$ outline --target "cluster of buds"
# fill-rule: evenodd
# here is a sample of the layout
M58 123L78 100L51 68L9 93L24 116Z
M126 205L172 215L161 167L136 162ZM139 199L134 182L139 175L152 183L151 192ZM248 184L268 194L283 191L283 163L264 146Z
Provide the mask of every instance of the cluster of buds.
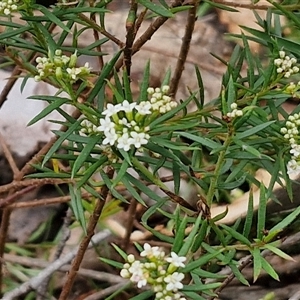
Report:
M281 128L281 132L284 136L285 139L289 141L290 147L291 160L288 162L287 167L287 173L290 175L294 174L296 175L300 174L300 151L299 136L299 132L298 128L300 125L300 114L296 113L295 114L288 117L288 121L286 123L286 127Z
M85 80L90 74L91 69L87 63L82 67L76 67L77 59L77 51L69 57L65 55L62 55L62 51L58 49L53 55L49 53L48 57L37 57L36 60L37 65L36 67L38 74L33 78L37 81L39 81L50 76L54 76L56 79L61 80L63 79L66 82L73 84L79 79Z
M170 256L166 256L165 252L160 247L152 247L147 243L143 245L144 250L140 253L141 257L145 258L143 262L135 259L134 255L130 254L127 258L127 262L124 264L120 274L123 278L127 278L139 288L149 285L155 293L155 300L186 300L178 291L183 288L182 280L184 279L184 274L179 272L178 273L178 268L185 266L186 257L179 257L175 252L171 252Z
M5 15L7 16L11 15L11 13L18 10L18 6L17 5L19 1L20 0L4 0L0 1L0 13Z
M171 100L171 97L166 95L169 89L168 85L161 88L148 88L148 96L151 100L142 101L139 103L134 102L130 103L126 100L118 104L107 104L106 109L101 113L104 117L99 120L99 126L97 127L93 124L85 120L81 124L82 128L81 133L86 134L104 134L102 145L107 145L114 146L125 151L129 151L133 147L139 150L142 146L147 144L150 137L148 133L150 123L161 114L165 113L177 106L176 102Z
M285 51L279 51L279 58L274 59L274 63L277 68L277 70L276 70L278 74L284 74L285 79L286 78L288 78L293 74L295 74L299 72L299 68L300 67L296 66L297 61L296 58L292 57L286 55Z
M238 109L238 107L236 103L232 103L230 106L230 107L232 111L227 113L226 116L230 118L234 118L243 116L243 111Z
M296 85L294 82L290 82L284 89L283 91L286 93L290 94L293 97L297 97L299 96L299 92L298 92L300 88L300 80Z
M169 111L173 108L177 106L177 102L172 101L171 97L166 94L169 92L169 86L166 85L161 88L155 88L155 89L151 87L147 89L148 94L150 98L151 107L153 111L157 111L161 113L165 113Z
M80 126L81 124L81 128L80 132L85 135L92 135L96 133L97 131L97 126L90 121L86 119L85 119L81 121Z

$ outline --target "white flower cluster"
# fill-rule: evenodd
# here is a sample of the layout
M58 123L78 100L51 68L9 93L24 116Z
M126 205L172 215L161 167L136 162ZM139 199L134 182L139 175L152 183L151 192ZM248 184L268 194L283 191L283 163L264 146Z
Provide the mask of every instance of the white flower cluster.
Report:
M277 68L277 70L276 70L278 74L284 74L285 79L286 78L289 78L291 75L299 72L299 68L300 67L296 66L297 61L296 58L292 57L286 55L285 51L279 51L279 58L275 59L274 62L274 63Z
M139 103L134 102L130 104L126 99L121 103L115 105L108 103L106 109L101 113L106 117L99 119L100 126L96 127L98 132L103 132L105 137L102 143L104 145L116 146L119 150L129 151L132 145L137 149L148 143L150 136L148 133L151 120L155 119L160 114L165 113L177 105L176 101L172 101L170 97L164 94L168 92L168 86L163 86L162 91L159 87L155 89L151 88L148 89L148 94L151 98L150 101L142 101Z
M17 5L19 1L20 0L4 0L0 1L0 13L6 15L6 16L11 15L11 13L18 10L18 6Z
M237 107L238 107L236 103L232 103L230 107L231 107L232 111L227 113L227 115L226 113L227 117L231 118L240 117L243 115L243 111L242 110L238 110Z
M85 79L90 73L91 69L87 63L82 67L76 67L77 59L77 54L76 52L69 57L65 55L62 55L62 51L58 49L55 52L54 56L49 53L49 57L37 57L36 60L37 64L36 68L38 73L34 78L37 82L49 76L54 76L58 79L64 79L72 84L76 82L79 79Z
M177 291L183 288L182 280L184 279L184 274L177 271L179 267L184 267L185 265L186 257L180 257L172 251L170 256L166 256L163 250L158 247L152 247L146 242L143 247L144 249L140 255L145 258L145 263L135 259L134 255L130 254L127 258L127 263L124 264L120 274L123 278L129 278L131 282L135 283L139 289L144 286L149 285L155 293L155 300L185 300L185 298Z
M289 141L291 149L290 148L290 153L292 156L290 161L288 162L287 167L287 173L290 175L294 174L296 175L300 174L300 151L299 136L299 132L298 128L300 125L300 114L297 113L288 117L288 121L286 123L286 127L281 128L281 132L284 136L285 139Z

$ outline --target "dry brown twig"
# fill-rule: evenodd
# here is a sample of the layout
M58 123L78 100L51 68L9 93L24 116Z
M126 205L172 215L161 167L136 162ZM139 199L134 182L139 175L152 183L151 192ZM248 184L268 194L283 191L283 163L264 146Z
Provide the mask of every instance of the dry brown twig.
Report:
M101 193L98 198L96 202L94 210L89 220L86 231L86 234L81 242L75 258L72 263L71 268L68 274L67 279L63 287L60 295L59 300L65 300L67 299L74 282L76 275L82 261L84 255L87 249L90 242L99 219L107 199L109 196L109 189L106 185L102 187ZM113 178L114 173L114 169L109 166L106 173L109 179Z
M185 32L183 37L179 55L178 56L176 67L175 69L173 78L171 79L170 90L170 95L175 96L178 89L179 84L187 57L188 53L189 53L190 45L197 17L196 15L199 2L198 0L197 0L192 3L193 7L188 10L188 18L186 24Z
M136 25L135 27L137 10L138 6L136 0L131 0L130 3L130 8L126 22L126 32L127 30L126 38L125 47L123 51L124 55L124 63L128 76L130 76L131 67L132 47L134 40L136 36Z
M132 46L131 55L133 55L138 52L145 43L147 43L155 33L169 18L165 17L157 17L148 27L140 37L134 42ZM120 57L118 61L117 61L115 65L115 69L118 70L124 65L124 57ZM173 8L181 6L183 2L183 0L176 0L171 4L171 8ZM138 29L144 17L144 12L141 13L141 18L138 18L138 20L136 30Z
M17 166L11 152L8 147L4 139L4 138L0 132L0 144L4 155L8 162L10 167L13 172L13 177L16 178L19 176L20 171Z

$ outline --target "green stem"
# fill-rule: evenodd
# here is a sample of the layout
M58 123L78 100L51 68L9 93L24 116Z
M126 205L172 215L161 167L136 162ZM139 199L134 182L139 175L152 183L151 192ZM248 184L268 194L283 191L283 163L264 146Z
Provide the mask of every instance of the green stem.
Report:
M213 176L211 180L209 189L207 195L207 199L206 199L208 207L211 207L213 200L217 184L218 178L220 174L221 169L224 163L224 158L228 148L232 140L233 132L232 128L229 127L229 131L226 139L224 143L224 150L220 152L217 162L215 166L215 170Z

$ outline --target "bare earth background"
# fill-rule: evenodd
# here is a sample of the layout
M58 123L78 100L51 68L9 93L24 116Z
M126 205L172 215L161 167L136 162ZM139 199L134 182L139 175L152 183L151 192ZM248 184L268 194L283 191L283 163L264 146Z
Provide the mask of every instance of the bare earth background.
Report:
M225 68L217 59L210 55L211 52L227 60L230 56L235 43L224 36L225 32L240 33L239 24L255 28L255 22L252 12L248 10L242 10L238 13L230 13L222 11L212 11L206 16L197 20L190 51L177 96L178 100L184 97L188 94L187 86L192 90L197 90L194 68L195 63L200 68L205 86L205 96L207 101L211 100L218 96L221 86L221 79ZM20 92L21 78L9 95L7 100L0 110L0 131L1 135L0 154L0 184L4 185L12 181L12 173L8 164L3 155L1 144L5 143L13 154L18 166L21 167L36 150L52 136L51 130L55 129L54 125L44 120L30 127L25 126L29 120L42 110L45 104L40 101L25 99L31 95L46 94L55 94L55 88L42 83L36 83L32 80L29 80L23 93ZM133 80L137 88L147 61L151 60L151 79L154 86L158 86L167 69L175 65L179 50L184 29L181 24L184 24L185 14L181 14L173 20L168 21L133 59L132 64ZM298 252L293 255L295 262L285 262L279 258L270 258L280 275L281 282L276 282L263 274L256 284L250 287L241 286L237 281L233 281L222 293L220 299L226 299L239 300L260 299L270 292L275 292L275 300L282 300L286 299L295 300L300 299L296 292L300 290L299 278L300 274L300 256ZM30 237L49 216L61 218L60 213L67 208L63 205L49 205L32 208L15 208L12 212L8 239L21 245L27 243ZM127 5L121 1L118 6L115 2L111 8L113 12L106 18L106 30L124 41L125 31L124 25L127 14L123 9ZM123 236L124 227L122 223L126 218L126 213L122 212L112 219L106 220L104 225L110 228L113 234L112 240ZM17 200L22 203L36 199L55 197L56 191L49 189L37 189ZM103 265L98 262L97 254L92 250L87 253L83 267L87 269L91 268L103 271ZM77 244L82 233L77 226L72 232L71 238L68 243L71 249ZM80 294L82 286L89 286L81 277L70 299L80 299L75 296ZM2 90L10 73L0 69L0 91ZM150 234L137 229L132 238L136 240L147 239ZM84 37L80 42L81 47L93 41L91 32L86 31ZM115 45L111 44L102 50L111 53L118 51ZM263 56L263 50L253 43L252 50ZM250 282L252 277L251 266L244 271ZM191 198L195 194L187 188L183 192ZM94 69L97 70L97 60L93 58L90 62ZM61 275L57 275L56 289L61 285ZM56 113L49 118L55 119L59 117ZM142 33L149 23L145 23L141 31ZM82 57L82 64L86 61L87 57ZM13 262L15 258L10 258ZM247 206L246 202L243 206Z

